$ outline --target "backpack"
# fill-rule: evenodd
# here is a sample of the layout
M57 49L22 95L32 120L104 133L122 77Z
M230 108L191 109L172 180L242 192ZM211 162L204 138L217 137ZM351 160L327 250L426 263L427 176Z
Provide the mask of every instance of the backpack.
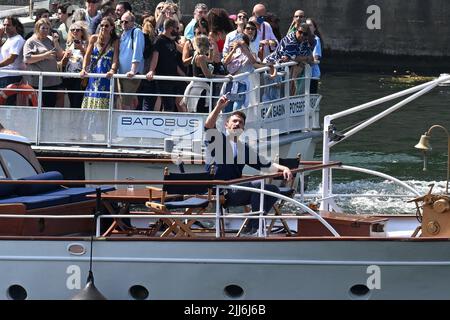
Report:
M152 51L152 42L150 38L147 34L143 33L144 37L144 41L145 41L144 45L143 56L144 60L150 58ZM131 35L132 50L134 50L134 32L136 28L133 28Z

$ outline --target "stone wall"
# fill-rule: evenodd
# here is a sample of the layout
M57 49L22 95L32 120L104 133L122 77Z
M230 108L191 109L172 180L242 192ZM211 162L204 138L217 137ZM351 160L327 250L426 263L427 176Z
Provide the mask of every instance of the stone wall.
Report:
M347 53L372 53L377 54L442 57L450 57L450 23L448 19L450 15L450 1L445 0L297 0L267 0L262 3L265 3L268 9L278 15L281 21L281 32L285 33L291 20L293 13L296 9L303 9L307 15L313 17L318 23L323 36L326 50ZM259 1L215 0L179 0L173 2L178 2L187 20L189 20L196 2L202 1L210 7L224 7L231 14L241 9L251 12L252 8ZM367 21L372 14L365 13L370 5L377 5L380 9L380 29L369 30L367 26ZM144 10L153 10L159 1L150 0L136 0L131 3L136 12ZM28 1L19 0L11 1L0 0L0 4L28 3ZM80 0L73 0L70 2L77 2Z
M450 24L448 18L450 14L450 1L446 0L310 0L294 1L290 0L263 1L269 10L275 13L281 18L281 32L286 32L294 11L298 9L304 10L307 16L315 18L323 35L326 49L334 51L347 52L363 52L396 55L427 56L450 56ZM236 13L240 8L251 12L252 7L259 1L209 0L204 2L210 6L227 8L230 13ZM369 30L367 26L367 20L371 15L366 13L369 6L376 5L380 8L381 24L381 29ZM180 0L183 12L192 12L195 1Z

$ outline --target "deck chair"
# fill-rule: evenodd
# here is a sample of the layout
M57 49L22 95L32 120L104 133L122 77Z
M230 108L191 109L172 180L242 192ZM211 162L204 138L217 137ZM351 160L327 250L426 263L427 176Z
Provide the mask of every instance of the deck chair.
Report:
M283 176L278 177L271 179L267 182L272 184L273 180L282 180L280 186L279 185L280 194L290 198L294 197L296 191L294 185L296 178L296 173L293 173L293 179L288 182L284 180ZM296 158L278 158L278 163L291 169L296 169L300 166L301 156L299 153ZM273 206L274 211L276 216L281 216L281 210L285 203L285 200L278 200ZM282 224L284 229L288 235L293 235L285 219L279 218ZM270 233L277 219L272 219L268 227L267 232Z
M157 202L149 201L145 205L157 214L172 214L174 210L183 209L186 216L190 215L193 213L200 214L205 212L212 198L212 192L211 185L174 184L163 184L163 190L148 186L150 198L152 200L152 191L157 190L162 191L161 201ZM193 231L191 228L196 219L186 219L184 222L179 219L173 219L169 217L158 220L169 227L162 233L161 237L169 236L173 233L176 237L185 236L194 236ZM213 180L213 176L210 172L190 173L170 173L167 167L164 170L164 181L199 180ZM175 195L175 198L168 198ZM179 195L184 195L180 199Z

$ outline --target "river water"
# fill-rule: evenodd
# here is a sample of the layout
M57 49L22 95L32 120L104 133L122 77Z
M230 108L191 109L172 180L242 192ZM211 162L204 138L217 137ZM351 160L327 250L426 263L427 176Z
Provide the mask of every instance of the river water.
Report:
M428 170L423 172L423 155L414 148L422 134L433 124L440 124L450 130L450 87L438 87L434 90L368 127L332 148L331 159L341 161L345 164L379 171L400 179L422 192L428 192L430 183L435 183L435 191L445 191L447 164L447 136L443 130L433 129L431 141L434 150L428 155ZM390 74L356 73L336 73L326 73L321 80L320 92L323 96L321 103L321 116L332 114L411 87L429 80L423 80L412 84L402 81ZM394 192L407 195L407 190L392 183L387 183L383 179L353 172L334 170L333 193L356 193L385 194ZM373 212L388 213L414 213L414 205L405 205L405 199L384 197L382 198L371 198L341 199L337 201L342 208L350 212L369 213ZM402 98L335 121L338 130L343 131L404 99ZM309 191L320 191L320 173L313 173L310 178ZM321 142L316 148L316 158L321 160L322 148Z

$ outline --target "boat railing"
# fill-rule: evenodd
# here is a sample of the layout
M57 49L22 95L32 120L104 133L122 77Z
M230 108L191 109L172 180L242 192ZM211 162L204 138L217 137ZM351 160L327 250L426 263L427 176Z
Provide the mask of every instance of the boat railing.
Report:
M216 219L216 237L220 238L220 220L232 219L259 219L258 237L266 237L266 219L270 220L283 218L295 220L308 219L317 219L336 237L340 236L333 227L316 212L303 203L289 197L273 192L264 189L264 183L265 179L279 177L284 174L278 171L277 173L258 175L229 180L212 180L208 181L202 180L197 181L193 180L184 181L182 180L173 181L163 180L134 180L132 184L139 185L180 185L184 184L197 185L213 185L215 189L216 212L211 214L191 215L187 216L182 214L156 214L143 212L137 215L56 215L10 214L4 213L0 214L0 218L25 218L29 219L33 218L68 219L77 218L75 219L87 218L96 219L96 235L98 238L101 234L101 219L106 218L121 218L152 219L165 218L169 217L175 219ZM248 191L270 196L280 199L298 207L302 210L295 214L279 216L264 215L264 197L260 196L260 210L256 212L250 212L242 214L235 214L223 215L221 208L220 197L222 189L231 189ZM93 185L101 185L114 184L118 185L129 184L129 180L0 180L0 184L25 184L29 185L36 184L56 184L69 186L82 184ZM311 170L317 170L322 168L323 164L314 164L312 165L298 168L291 171L294 173L302 173ZM257 188L242 186L240 184L253 181L261 181L261 187ZM333 162L327 165L327 167L341 166L341 162Z
M250 88L240 94L248 97L248 105L240 109L247 114L247 127L256 129L265 128L277 130L276 134L319 128L319 109L320 95L309 93L309 85L311 78L311 67L305 65L305 90L300 94L291 94L291 83L298 79L291 79L289 69L297 63L289 62L274 66L279 70L282 81L274 82L267 80L268 67L262 67L251 73L246 73L233 76L206 78L155 75L154 80L179 81L194 83L203 83L210 88L203 96L201 92L186 92L182 94L152 93L118 93L116 89L116 81L110 81L110 88L103 93L109 94L109 104L107 109L90 109L68 108L67 96L64 107L42 107L42 94L46 92L77 93L85 93L80 90L48 90L43 87L45 77L81 78L79 73L44 72L16 70L1 71L8 74L39 77L38 89L24 88L13 88L14 93L28 92L37 94L36 106L19 105L15 106L1 106L0 115L3 125L24 135L35 145L92 145L106 147L147 147L164 148L164 139L184 137L194 140L202 139L203 125L208 113L129 110L121 110L117 98L121 95L148 97L168 97L183 98L188 105L189 99L205 99L209 112L224 91L224 83L250 79ZM88 74L87 78L105 78L107 74ZM115 74L112 79L123 79L128 78L123 74ZM146 80L145 75L136 75L133 79ZM223 114L220 122L228 115Z
M332 147L344 141L353 135L383 118L409 103L429 92L438 86L444 84L450 80L450 75L443 74L438 78L420 85L415 86L411 88L369 102L334 114L324 116L323 133L323 141L322 160L324 165L330 162L330 155ZM333 121L346 116L351 115L405 96L409 96L383 111L378 113L367 120L351 127L347 132L337 132L337 129L333 123ZM332 192L332 169L325 166L322 170L322 178L321 209L326 210L333 210L334 204ZM383 177L398 183L400 181L381 173L365 169L358 169L359 171ZM402 182L401 184L415 194L418 192ZM347 167L346 169L357 171L355 167Z

